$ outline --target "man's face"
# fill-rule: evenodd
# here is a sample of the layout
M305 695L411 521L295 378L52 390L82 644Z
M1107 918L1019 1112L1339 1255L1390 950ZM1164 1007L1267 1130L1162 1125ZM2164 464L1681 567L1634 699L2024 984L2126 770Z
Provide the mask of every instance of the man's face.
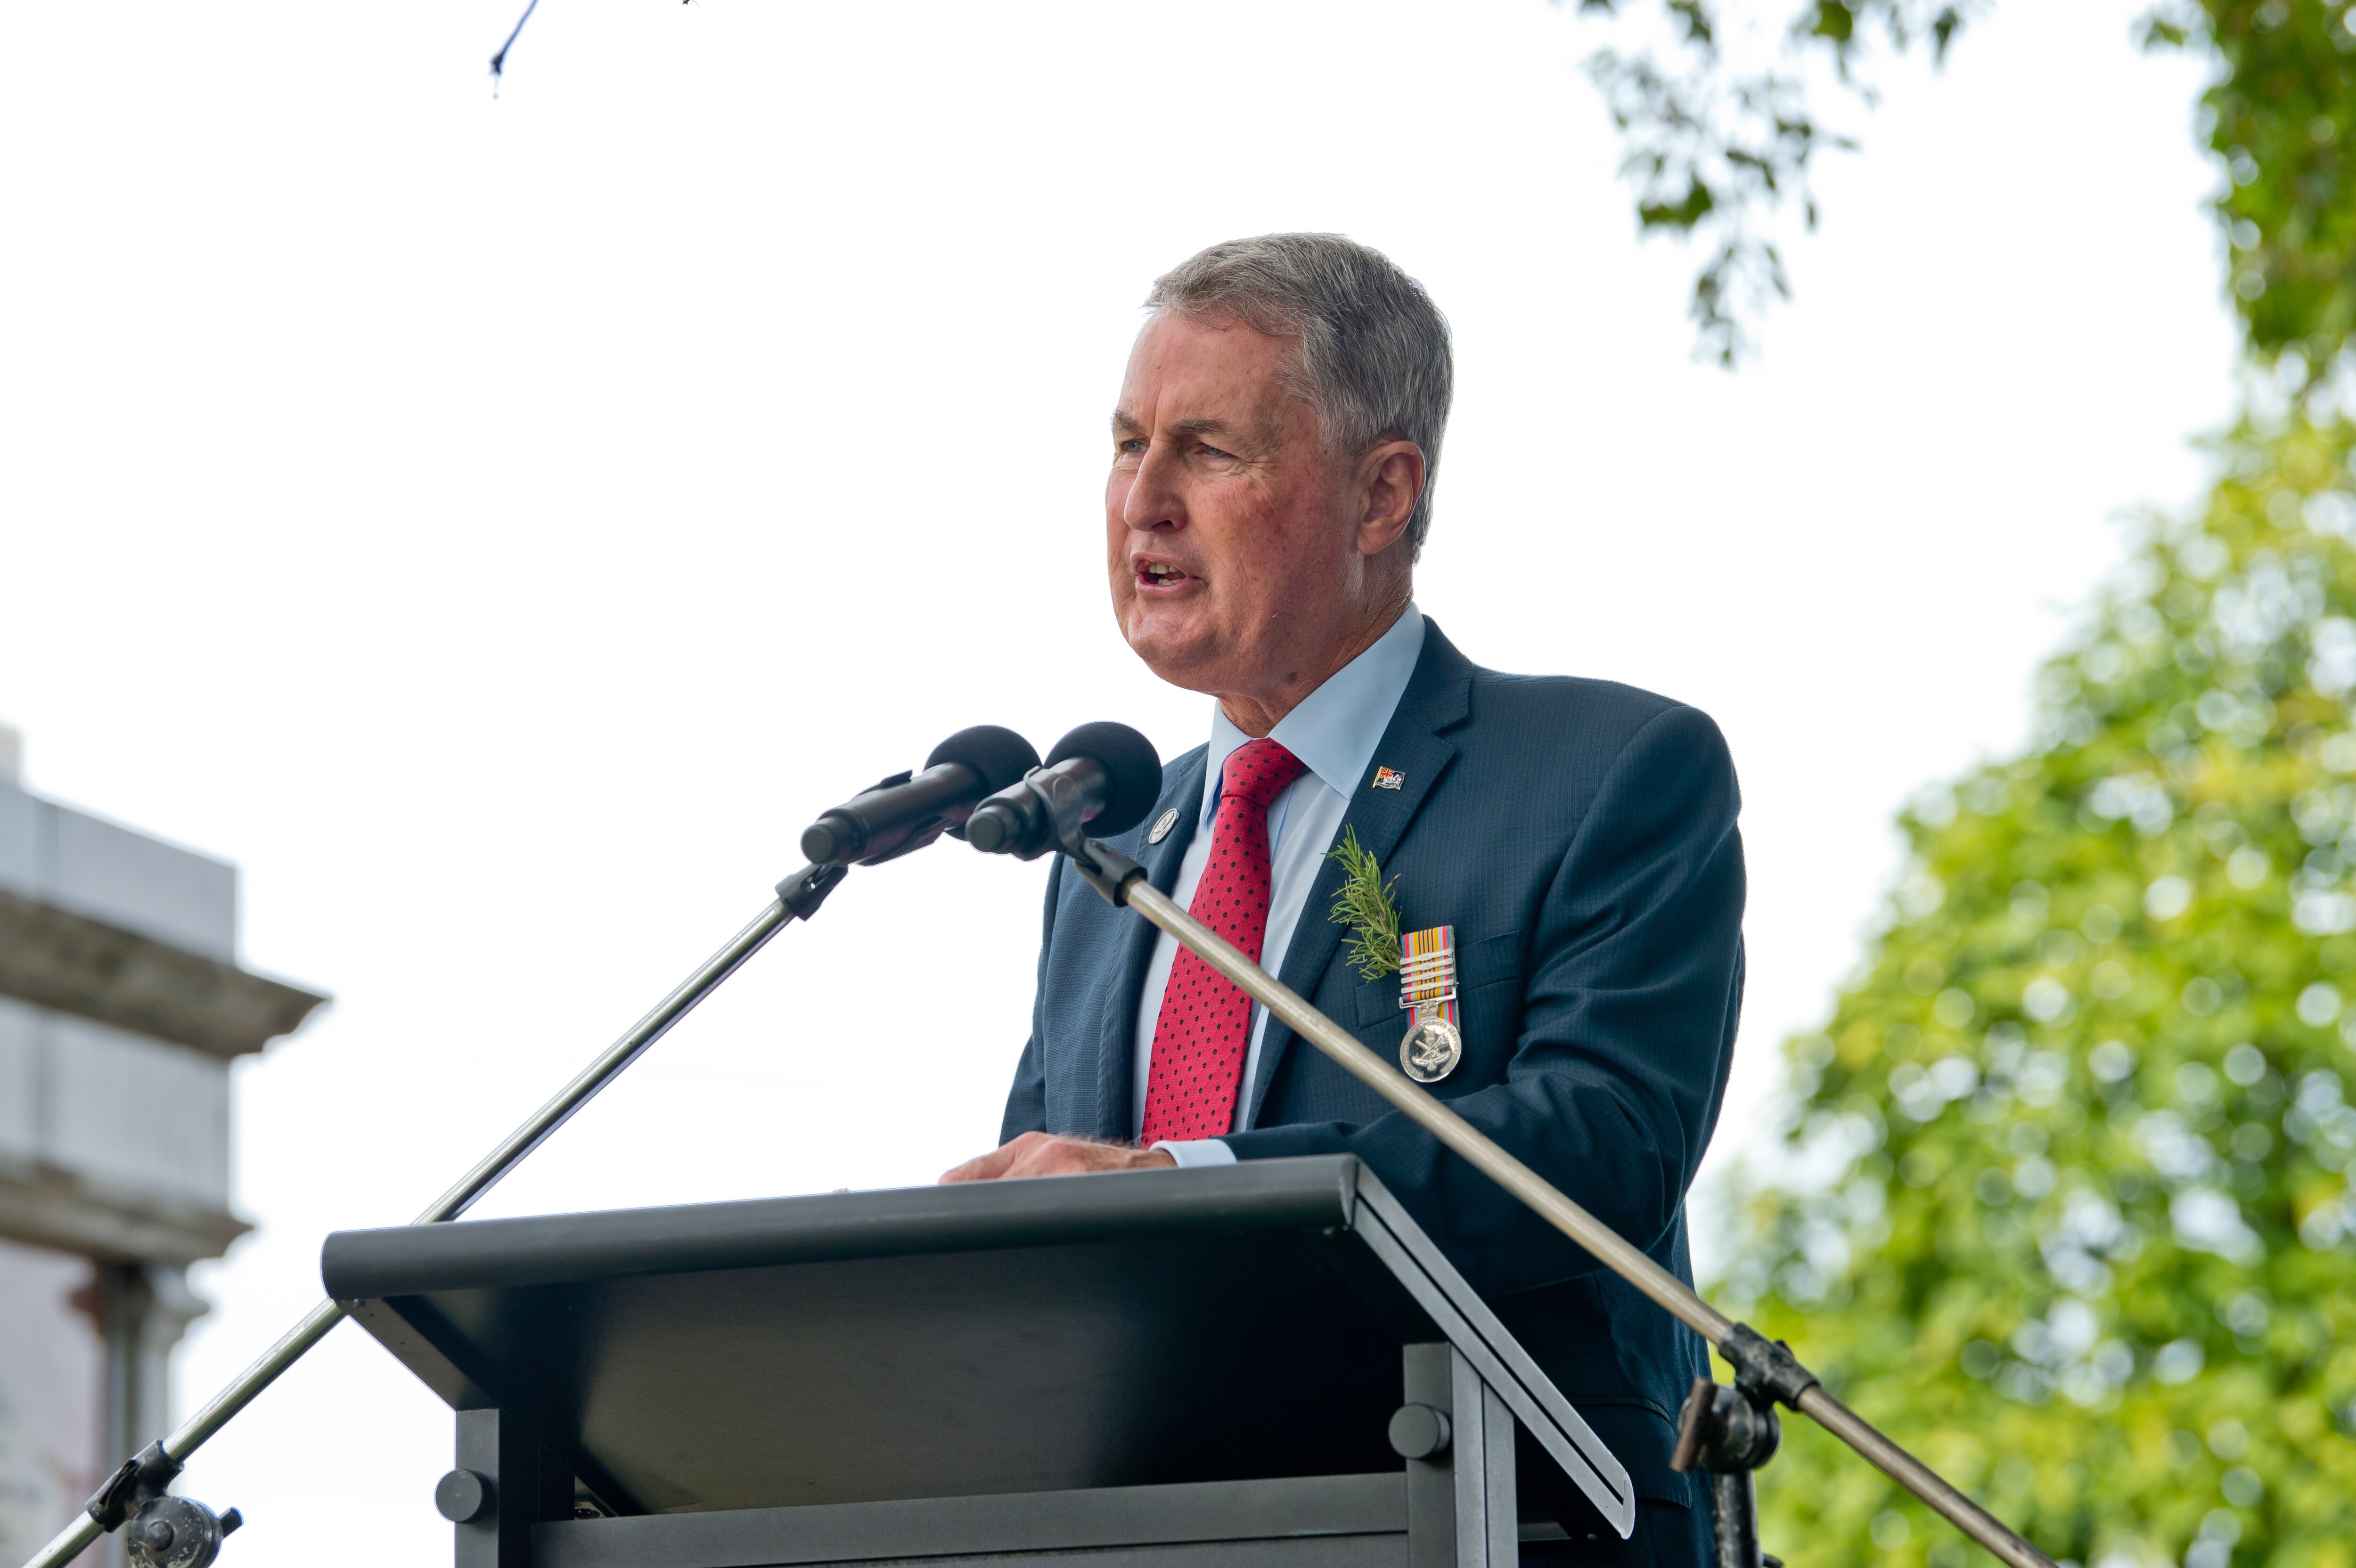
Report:
M1296 340L1266 336L1242 325L1160 313L1149 322L1132 351L1112 425L1113 458L1105 501L1113 607L1130 645L1162 679L1208 694L1249 692L1294 674L1289 666L1316 657L1331 634L1323 623L1356 599L1364 571L1351 466L1325 452L1314 410L1282 383Z

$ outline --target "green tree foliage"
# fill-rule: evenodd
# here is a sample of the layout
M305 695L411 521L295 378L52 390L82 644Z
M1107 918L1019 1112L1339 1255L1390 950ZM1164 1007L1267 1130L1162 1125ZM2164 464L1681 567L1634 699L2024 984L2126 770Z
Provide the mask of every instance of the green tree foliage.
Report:
M2349 423L2295 411L2244 426L2217 446L2221 477L2198 516L2149 521L2120 581L2043 677L2038 738L2019 759L1981 768L1905 815L1912 867L1829 1026L1790 1045L1789 1136L1753 1168L1744 1213L1753 1240L1718 1296L1795 1349L1843 1396L2061 1559L2202 1568L2348 1568L2356 1563L2356 494ZM1795 1418L1761 1484L1768 1548L1811 1568L1869 1563L1961 1568L1961 1538L1823 1434Z
M1875 102L1871 63L1921 48L1943 63L1956 35L1985 8L1982 0L1802 0L1787 13L1771 59L1740 59L1726 42L1749 5L1719 0L1580 0L1580 8L1650 30L1645 45L1598 49L1587 62L1621 139L1642 229L1691 240L1704 251L1689 308L1702 354L1731 368L1750 352L1758 317L1791 291L1776 234L1781 215L1794 210L1810 229L1817 216L1809 176L1819 154L1857 146L1817 106L1828 83L1864 106ZM2350 0L2159 0L2142 25L2149 47L2190 50L2213 60L2216 73L2201 103L2201 133L2222 172L2213 208L2233 258L2225 283L2254 353L2269 360L2291 352L2317 377L2335 363L2356 327L2356 213L2349 138L2356 135L2356 40Z
M1808 75L1826 75L1862 104L1876 101L1863 66L1879 48L1900 55L1922 44L1937 62L1984 0L1804 0L1781 31L1781 49L1769 59L1741 59L1730 46L1730 27L1714 0L1579 0L1580 11L1651 26L1657 39L1632 49L1604 47L1587 59L1622 143L1621 172L1635 187L1635 213L1644 233L1668 233L1699 243L1705 252L1689 306L1700 354L1731 368L1751 352L1751 325L1775 299L1791 299L1791 285L1774 234L1780 212L1796 208L1808 229L1816 227L1816 200L1808 182L1816 154L1858 146L1812 109Z
M2254 350L2267 358L2295 350L2318 373L2340 353L2356 321L2356 201L2351 201L2348 138L2356 133L2356 48L2348 0L2171 0L2150 14L2146 38L2153 47L2190 48L2213 55L2220 67L2201 104L2205 135L2228 176L2212 205L2235 257L2227 283Z
M1795 207L1811 230L1817 220L1809 172L1819 151L1854 147L1853 140L1828 128L1811 106L1808 72L1815 64L1864 103L1875 96L1861 69L1877 42L1900 54L1921 43L1943 62L1950 42L1980 0L1804 0L1783 30L1781 54L1765 60L1740 60L1730 49L1720 7L1710 0L1658 0L1657 13L1643 0L1579 0L1581 12L1654 24L1667 36L1649 47L1599 48L1586 62L1624 145L1622 173L1634 184L1641 228L1697 240L1707 250L1689 305L1702 354L1731 368L1751 350L1750 325L1772 300L1790 297L1788 276L1773 232L1778 213Z

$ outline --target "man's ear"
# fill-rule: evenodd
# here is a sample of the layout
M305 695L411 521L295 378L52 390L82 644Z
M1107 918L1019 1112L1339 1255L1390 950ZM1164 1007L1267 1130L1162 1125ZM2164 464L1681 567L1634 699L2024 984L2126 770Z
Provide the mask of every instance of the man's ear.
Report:
M1359 491L1362 499L1356 545L1361 554L1370 557L1383 553L1404 537L1426 481L1425 457L1418 444L1403 439L1376 443L1361 456L1358 466Z

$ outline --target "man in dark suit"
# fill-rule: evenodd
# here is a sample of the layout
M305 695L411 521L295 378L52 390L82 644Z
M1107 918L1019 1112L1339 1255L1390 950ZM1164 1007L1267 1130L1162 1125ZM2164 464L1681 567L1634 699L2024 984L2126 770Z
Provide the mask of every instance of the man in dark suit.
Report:
M1430 1087L1455 1110L1681 1277L1691 1278L1682 1204L1717 1118L1740 1013L1743 885L1734 772L1719 732L1697 709L1611 682L1502 675L1472 665L1411 602L1451 383L1447 326L1420 287L1378 253L1333 235L1278 235L1212 247L1157 283L1115 413L1106 519L1114 606L1130 645L1162 678L1216 698L1210 744L1176 760L1148 822L1110 843L1144 863L1152 880L1379 1052L1401 1050L1399 981L1366 978L1341 956L1344 929L1328 918L1345 872L1326 852L1347 835L1379 862L1405 932L1452 928L1461 1055ZM1630 1469L1640 1502L1636 1536L1568 1549L1596 1561L1697 1564L1708 1541L1699 1487L1667 1467L1678 1403L1708 1360L1701 1342L1151 926L1108 904L1058 862L1050 880L1033 1027L1006 1109L1002 1145L943 1179L984 1179L1343 1152L1356 1155L1398 1197Z

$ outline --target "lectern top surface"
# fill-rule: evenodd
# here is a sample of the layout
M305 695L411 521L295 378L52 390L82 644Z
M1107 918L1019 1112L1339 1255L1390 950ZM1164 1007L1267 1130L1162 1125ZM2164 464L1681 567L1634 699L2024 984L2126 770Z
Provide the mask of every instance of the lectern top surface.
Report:
M322 1269L331 1293L342 1299L616 1277L1077 1243L1155 1233L1348 1229L1354 1217L1363 1169L1350 1156L1245 1162L1221 1168L937 1186L411 1226L335 1233L325 1245Z
M498 1406L576 1460L583 1477L617 1510L658 1512L1374 1471L1396 1466L1384 1434L1401 1396L1401 1345L1451 1340L1575 1480L1625 1499L1626 1474L1392 1198L1355 1159L1342 1157L339 1232L327 1240L322 1266L328 1292L454 1407Z

